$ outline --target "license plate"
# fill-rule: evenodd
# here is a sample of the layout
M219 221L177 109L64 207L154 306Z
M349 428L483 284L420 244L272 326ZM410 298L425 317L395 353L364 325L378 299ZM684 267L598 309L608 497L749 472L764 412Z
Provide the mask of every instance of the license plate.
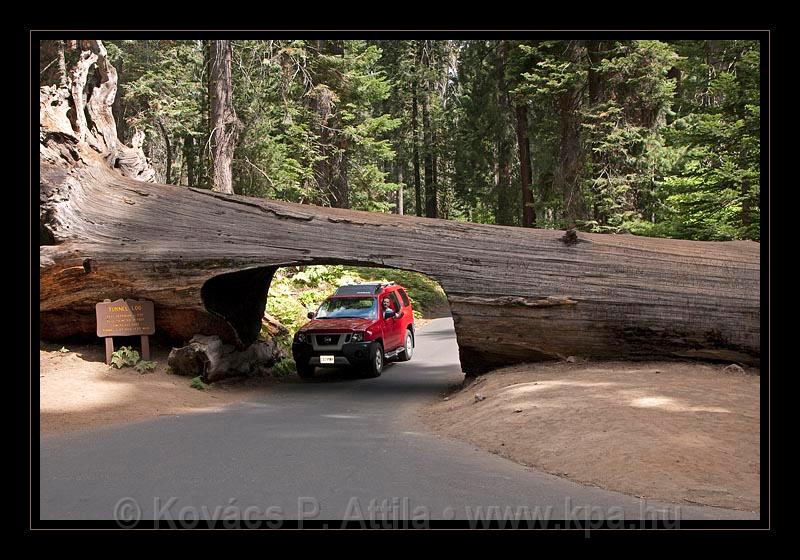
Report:
M335 357L331 355L327 356L326 355L322 355L321 357L320 355L320 363L323 364L334 364L335 362Z

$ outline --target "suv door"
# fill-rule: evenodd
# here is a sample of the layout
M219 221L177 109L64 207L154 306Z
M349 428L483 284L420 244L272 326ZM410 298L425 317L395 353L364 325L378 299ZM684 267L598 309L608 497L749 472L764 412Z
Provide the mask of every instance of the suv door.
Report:
M384 334L386 347L384 348L387 352L395 349L404 343L403 336L403 322L401 318L395 316L384 321ZM391 291L383 295L389 299L391 308L399 315L402 311L402 307L399 302L396 291Z

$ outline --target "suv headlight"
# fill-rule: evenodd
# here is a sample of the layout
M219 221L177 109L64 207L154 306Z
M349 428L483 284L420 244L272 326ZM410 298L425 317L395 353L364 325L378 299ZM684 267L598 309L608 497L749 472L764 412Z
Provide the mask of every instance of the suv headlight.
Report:
M300 333L298 332L295 336L296 341L300 343L305 343L307 339L306 335L304 333Z
M362 332L354 332L352 335L351 341L354 342L362 342L364 339L364 333Z

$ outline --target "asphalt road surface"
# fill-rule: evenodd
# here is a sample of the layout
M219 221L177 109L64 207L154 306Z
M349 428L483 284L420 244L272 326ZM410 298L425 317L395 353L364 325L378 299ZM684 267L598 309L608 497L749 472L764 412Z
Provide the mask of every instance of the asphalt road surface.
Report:
M575 519L757 519L756 513L653 502L572 482L525 467L467 444L428 433L413 414L418 407L437 398L462 379L451 318L433 320L420 331L412 361L388 365L379 379L363 379L334 370L319 381L280 384L269 392L216 411L164 417L122 425L40 438L40 519L117 519L130 524L138 518L190 525L197 518L220 524L225 519L315 520L413 519L421 527L425 519L467 519L479 524L484 520Z

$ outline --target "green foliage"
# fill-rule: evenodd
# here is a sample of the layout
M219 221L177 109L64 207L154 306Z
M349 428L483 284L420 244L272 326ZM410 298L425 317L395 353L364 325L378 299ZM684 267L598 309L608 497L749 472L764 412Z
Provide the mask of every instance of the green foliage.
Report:
M593 210L593 219L584 222L584 228L597 232L630 231L633 225L652 215L658 189L663 183L663 177L675 160L672 150L666 146L662 132L674 93L675 83L666 76L678 57L667 44L657 41L617 42L602 54L608 56L595 64L594 71L606 80L606 97L583 112L583 137L587 149L585 191L588 204Z
M111 354L111 366L120 369L123 367L133 367L140 361L140 353L129 346L123 346Z
M395 281L404 287L411 301L416 317L422 317L427 313L439 310L448 305L446 296L440 285L430 278L420 273L396 269L386 269L370 267L354 267L350 269L351 273L358 276L363 282L384 282Z
M123 346L111 354L111 367L119 369L126 367L133 367L138 373L143 374L153 371L157 367L157 362L141 360L139 352L128 346Z
M295 361L291 358L285 358L273 366L272 371L273 376L278 377L284 377L292 375L296 373L296 365Z
M405 214L416 213L413 154L418 151L423 205L425 199L424 154L430 154L437 188L438 215L446 219L487 223L521 223L521 166L516 146L517 108L526 108L533 174L532 187L537 227L564 228L573 220L583 230L708 240L760 239L760 43L755 40L437 40L279 40L233 40L233 103L242 126L232 163L236 193L304 203L330 205L330 195L318 174L320 164L344 155L350 207L377 212L396 212L398 189L404 193ZM120 135L128 142L135 128L147 131L145 150L161 180L167 175L166 146L171 145L171 179L177 184L207 185L210 165L208 139L207 41L119 40L105 42L120 75ZM276 315L295 325L332 284L330 279L299 276L291 289L305 288L299 304L286 294L269 294ZM498 173L500 149L511 162L510 187L502 187ZM316 102L322 93L331 104L324 118ZM429 108L430 128L423 131L422 102ZM417 108L416 131L411 119L415 99ZM578 139L573 142L566 133L576 127ZM323 138L326 129L336 140ZM343 274L333 266L329 274Z
M121 104L124 108L124 119L118 126L123 140L129 142L134 130L143 130L146 134L145 150L160 180L165 180L167 172L165 133L171 144L172 154L171 180L176 184L188 184L187 164L180 149L187 139L198 147L196 157L199 174L208 154L201 151L208 137L206 118L207 88L204 82L203 42L180 40L123 40L106 42L111 60L119 72ZM192 186L202 184L203 179L197 178Z
M207 390L208 386L203 380L201 376L196 376L198 377L193 378L190 383L190 387L199 390Z
M681 93L681 103L685 108L666 133L667 140L680 148L680 155L670 174L665 180L661 195L664 206L662 220L669 225L667 236L706 240L759 239L760 221L759 201L760 191L760 44L756 41L732 41L713 55L711 63L697 60L696 51L710 47L692 42L679 45L679 50L686 55L683 65L686 85Z
M149 361L141 360L133 367L141 374L147 373L153 371L157 367L157 362L153 361Z

